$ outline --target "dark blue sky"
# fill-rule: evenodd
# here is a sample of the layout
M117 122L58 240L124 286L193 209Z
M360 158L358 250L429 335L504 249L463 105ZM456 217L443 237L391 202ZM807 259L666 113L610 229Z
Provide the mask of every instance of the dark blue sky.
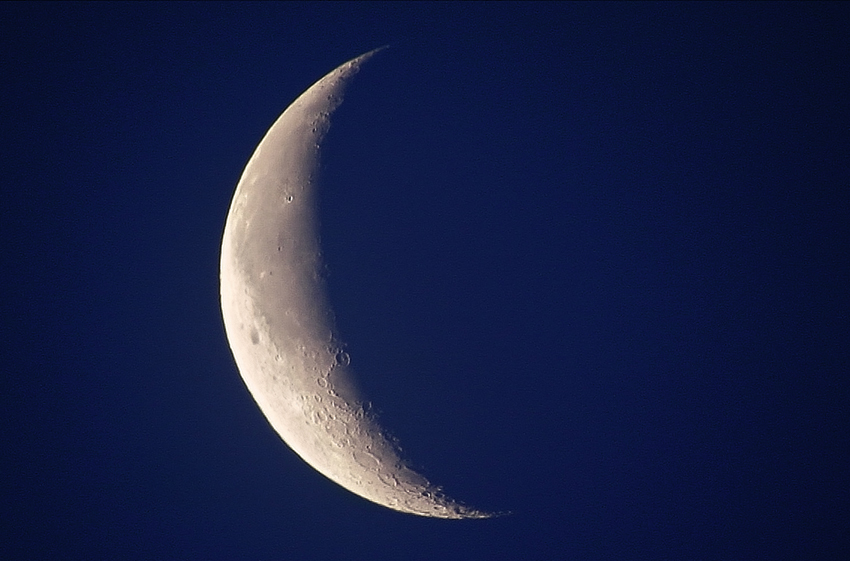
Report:
M850 541L850 415L848 277L850 154L847 47L850 19L847 3L353 4L3 4L0 8L0 235L2 418L0 557L9 559L842 559ZM285 107L315 80L354 55L387 44L356 78L329 132L323 157L322 232L330 294L352 361L385 426L399 438L410 460L451 495L484 509L513 511L511 516L485 521L440 521L402 515L368 503L321 477L278 440L244 387L227 345L218 304L218 251L228 206L242 169L262 135Z

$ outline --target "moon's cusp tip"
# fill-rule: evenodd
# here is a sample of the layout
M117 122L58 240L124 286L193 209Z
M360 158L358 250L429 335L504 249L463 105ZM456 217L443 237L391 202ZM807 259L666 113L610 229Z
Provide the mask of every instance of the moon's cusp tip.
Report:
M390 48L390 44L386 44L376 48L366 53L359 58L364 61L378 53Z

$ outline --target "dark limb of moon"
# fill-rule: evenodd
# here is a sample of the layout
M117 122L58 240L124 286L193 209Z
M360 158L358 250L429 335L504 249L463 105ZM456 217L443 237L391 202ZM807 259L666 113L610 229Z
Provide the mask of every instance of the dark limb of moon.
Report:
M440 518L484 518L492 516L449 499L403 461L397 449L365 407L346 355L334 330L333 317L321 276L322 263L317 228L317 175L321 143L329 127L331 114L340 105L346 84L375 50L345 63L314 84L286 109L267 133L248 162L234 194L224 230L220 263L222 312L230 346L246 386L276 432L303 459L322 474L352 492L378 504L407 513Z

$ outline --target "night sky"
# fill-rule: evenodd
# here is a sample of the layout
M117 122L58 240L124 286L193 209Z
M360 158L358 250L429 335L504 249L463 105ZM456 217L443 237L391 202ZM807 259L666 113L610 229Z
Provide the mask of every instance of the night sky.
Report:
M494 3L128 4L4 3L0 6L0 365L0 559L116 559L481 560L509 559L840 560L850 548L850 258L850 122L848 46L850 7L837 3ZM289 103L333 67L381 45L390 45L359 72L335 117L322 154L321 231L329 294L352 364L384 427L397 437L414 466L458 500L511 515L483 521L445 521L404 515L367 502L324 478L293 453L272 430L243 384L226 340L219 304L218 261L224 223L236 183L260 138Z

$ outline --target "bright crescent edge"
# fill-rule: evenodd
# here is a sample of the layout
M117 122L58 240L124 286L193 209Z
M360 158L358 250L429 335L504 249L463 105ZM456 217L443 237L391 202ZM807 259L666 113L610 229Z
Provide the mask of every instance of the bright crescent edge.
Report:
M489 518L496 514L476 510L450 499L402 460L396 443L383 432L356 387L347 356L334 330L333 315L325 293L316 212L317 177L321 142L330 127L330 115L341 104L345 86L362 64L382 48L369 52L339 66L298 97L272 125L248 162L235 191L227 217L222 242L220 271L222 316L232 352L245 385L273 428L293 451L324 476L363 498L401 512L437 518Z

